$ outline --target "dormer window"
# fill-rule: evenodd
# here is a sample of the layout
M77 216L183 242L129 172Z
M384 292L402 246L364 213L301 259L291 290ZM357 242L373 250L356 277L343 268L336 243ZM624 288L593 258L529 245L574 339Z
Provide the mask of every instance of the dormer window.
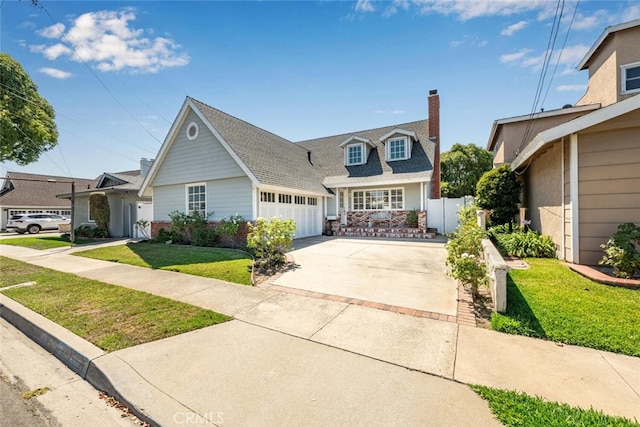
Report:
M640 92L640 62L636 62L638 63L634 63L621 66L621 94L627 94Z
M398 160L404 160L408 158L407 153L407 140L404 136L403 138L397 138L389 139L387 143L388 155L387 157L389 161Z
M344 151L344 162L346 166L351 166L366 164L369 153L375 146L369 139L356 136L351 136L339 145Z
M413 142L417 140L415 132L405 130L397 128L380 137L380 141L385 145L386 162L393 161L406 160L412 157L411 156Z
M347 165L358 165L363 163L363 144L356 144L347 146Z

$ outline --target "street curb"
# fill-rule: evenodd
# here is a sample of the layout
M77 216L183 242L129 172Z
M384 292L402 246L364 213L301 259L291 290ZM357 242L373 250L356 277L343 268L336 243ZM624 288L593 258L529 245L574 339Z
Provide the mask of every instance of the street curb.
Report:
M107 393L129 408L134 415L153 426L160 426L157 422L151 418L147 412L139 409L121 395L111 382L108 375L100 369L95 362L107 354L101 349L52 321L9 298L4 295L0 294L0 317L9 322L33 341L52 354L70 369L92 385L96 389Z

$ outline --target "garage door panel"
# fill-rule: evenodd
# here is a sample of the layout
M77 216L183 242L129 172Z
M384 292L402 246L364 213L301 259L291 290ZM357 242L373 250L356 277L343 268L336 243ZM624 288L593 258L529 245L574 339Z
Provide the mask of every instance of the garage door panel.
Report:
M299 238L317 235L321 235L321 222L320 209L318 205L314 205L290 203L280 203L278 197L275 197L276 202L267 202L261 201L259 211L261 216L269 218L275 216L285 218L290 218L294 220L296 224L295 238ZM292 200L301 199L307 202L307 197L292 195Z

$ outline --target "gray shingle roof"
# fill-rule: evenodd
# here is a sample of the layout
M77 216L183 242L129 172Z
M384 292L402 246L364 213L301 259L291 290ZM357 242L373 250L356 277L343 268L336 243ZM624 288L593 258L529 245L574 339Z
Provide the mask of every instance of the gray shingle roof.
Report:
M103 173L97 180L98 184L103 178L114 178L123 183L114 185L104 185L97 190L112 190L116 192L138 192L140 189L144 179L140 174L140 170L137 171L131 171L115 173ZM92 190L88 190L80 188L76 190L76 195L88 194L96 190L95 185ZM68 196L71 194L67 191L62 195Z
M189 98L200 111L220 134L234 152L262 184L293 188L322 194L329 192L322 184L324 176L322 170L308 162L308 150L283 138L223 112L194 99Z
M297 145L312 151L312 162L322 170L324 177L323 183L329 187L336 184L348 182L355 184L360 183L364 184L392 180L423 178L427 178L432 170L435 146L428 138L428 120L422 120L413 122L354 132L298 142ZM389 162L385 162L385 148L383 143L379 141L380 137L396 129L415 132L417 139L413 146L411 159ZM338 145L352 136L356 136L368 139L377 147L371 150L366 164L354 166L344 166L344 150Z
M56 194L66 193L70 193L71 189L69 181L75 181L75 188L79 191L88 187L95 189L98 180L34 174L14 172L8 172L7 175L13 188L6 188L10 186L3 179L3 192L0 196L0 203L3 207L10 206L24 206L43 207L70 206L70 201L56 198ZM48 180L54 180L62 182L48 182ZM34 181L24 181L25 179Z

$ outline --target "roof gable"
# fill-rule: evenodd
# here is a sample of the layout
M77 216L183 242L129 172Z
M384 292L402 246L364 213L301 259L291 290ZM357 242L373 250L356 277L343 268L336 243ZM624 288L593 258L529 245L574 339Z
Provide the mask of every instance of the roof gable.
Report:
M589 114L582 116L571 121L547 130L537 135L514 160L511 165L514 170L523 165L528 159L545 146L559 139L584 130L636 110L640 110L640 95L635 96L595 111Z
M635 20L631 21L612 26L607 27L585 55L584 57L577 66L576 69L581 71L588 68L588 63L592 57L602 44L607 40L609 36L617 32L628 29L640 26L640 18Z

